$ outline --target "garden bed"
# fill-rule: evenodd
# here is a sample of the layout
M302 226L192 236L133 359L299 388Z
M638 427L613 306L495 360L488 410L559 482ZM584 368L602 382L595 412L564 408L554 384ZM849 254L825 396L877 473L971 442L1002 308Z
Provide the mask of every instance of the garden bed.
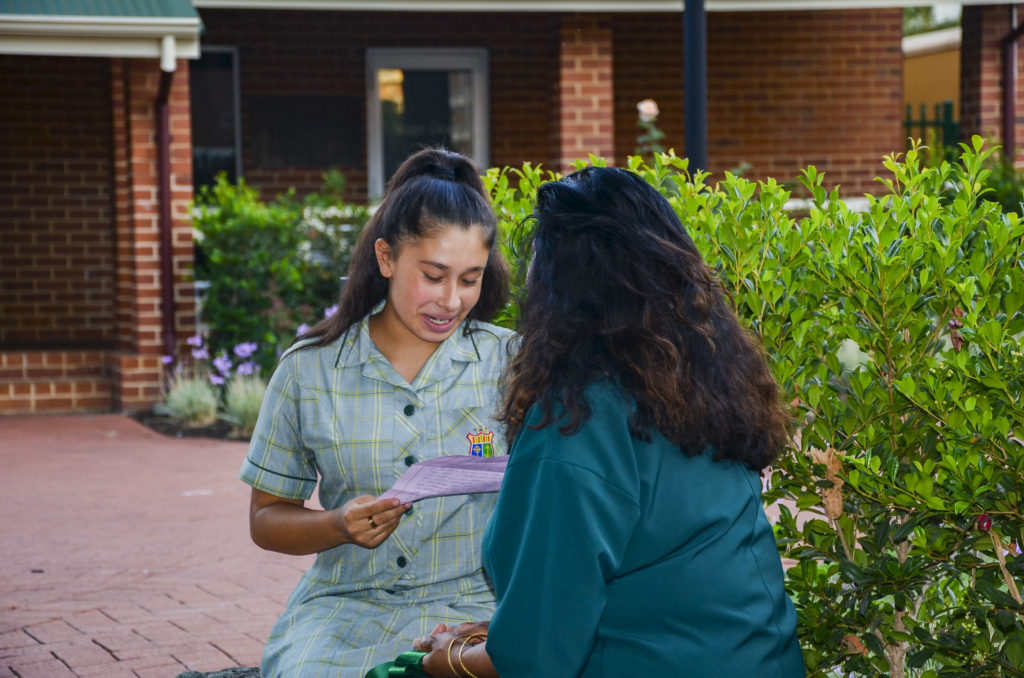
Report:
M148 428L164 435L180 438L185 437L202 437L231 440L248 441L248 437L234 434L234 427L228 422L219 419L211 425L200 427L192 427L186 426L170 417L149 411L131 413L131 417Z

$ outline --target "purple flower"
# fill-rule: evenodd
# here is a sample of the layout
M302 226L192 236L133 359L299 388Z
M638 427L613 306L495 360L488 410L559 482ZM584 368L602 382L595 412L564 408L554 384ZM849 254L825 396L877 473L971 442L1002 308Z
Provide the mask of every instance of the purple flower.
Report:
M161 363L164 365L169 365L173 363L175 359L173 355L165 355L161 357Z
M308 332L312 328L304 322L296 329L296 336L300 336Z
M335 313L338 309L338 305L333 305L324 310L324 318L329 317Z
M216 385L222 385L226 382L223 377L217 374L210 374L209 379L210 383Z
M244 376L252 374L255 370L255 365L252 361L248 361L238 365L236 372L237 376L238 375Z
M209 355L208 350L204 347L193 349L191 353L193 358L197 360L204 360L209 359Z
M228 375L233 364L231 360L227 356L222 354L212 361L215 368L223 375Z
M203 345L203 339L201 335L197 334L190 337L186 340L186 343L191 346L198 348Z
M257 350L258 346L255 342L244 342L237 345L233 348L233 352L239 359L245 359L249 357Z
M977 521L977 525L978 529L986 532L990 530L992 525L992 521L988 514L983 514L978 517Z

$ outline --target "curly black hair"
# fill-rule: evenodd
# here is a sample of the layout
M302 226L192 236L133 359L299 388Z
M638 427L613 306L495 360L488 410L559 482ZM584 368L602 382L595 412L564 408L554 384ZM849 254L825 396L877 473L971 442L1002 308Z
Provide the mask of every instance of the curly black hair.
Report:
M713 446L716 459L734 459L757 471L770 464L786 444L788 419L779 401L778 388L758 339L740 325L725 293L666 199L636 174L616 168L589 167L540 187L533 217L532 256L521 310L518 353L507 364L505 396L499 417L514 437L531 407L538 403L543 415L538 427L558 423L563 434L576 430L591 414L583 393L590 383L609 379L636 404L630 420L631 434L645 440L656 430L691 457ZM564 406L564 414L554 423L556 402Z

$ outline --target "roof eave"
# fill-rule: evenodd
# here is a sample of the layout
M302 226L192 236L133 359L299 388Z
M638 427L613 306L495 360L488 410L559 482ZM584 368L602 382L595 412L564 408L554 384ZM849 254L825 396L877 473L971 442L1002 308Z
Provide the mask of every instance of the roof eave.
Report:
M201 23L198 18L61 16L39 15L0 15L0 53L34 55L149 58L160 58L162 40L169 35L174 38L176 58L195 59L199 57L199 42Z
M424 12L681 12L685 0L287 0L192 0L196 9L308 10L343 11ZM917 6L922 5L922 0L705 0L705 10L714 12L751 11L843 10ZM1015 0L963 0L963 5L980 4L1010 4Z

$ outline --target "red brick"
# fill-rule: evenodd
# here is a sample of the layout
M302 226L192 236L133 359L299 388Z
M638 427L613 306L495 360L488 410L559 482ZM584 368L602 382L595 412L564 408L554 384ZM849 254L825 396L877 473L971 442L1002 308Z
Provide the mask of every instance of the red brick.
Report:
M68 665L78 674L80 667L100 664L107 665L117 663L116 658L95 644L79 644L55 649L54 654Z
M75 675L65 664L51 656L51 659L28 664L24 664L20 663L16 660L8 663L9 668L20 678L64 678L62 677L74 678Z

